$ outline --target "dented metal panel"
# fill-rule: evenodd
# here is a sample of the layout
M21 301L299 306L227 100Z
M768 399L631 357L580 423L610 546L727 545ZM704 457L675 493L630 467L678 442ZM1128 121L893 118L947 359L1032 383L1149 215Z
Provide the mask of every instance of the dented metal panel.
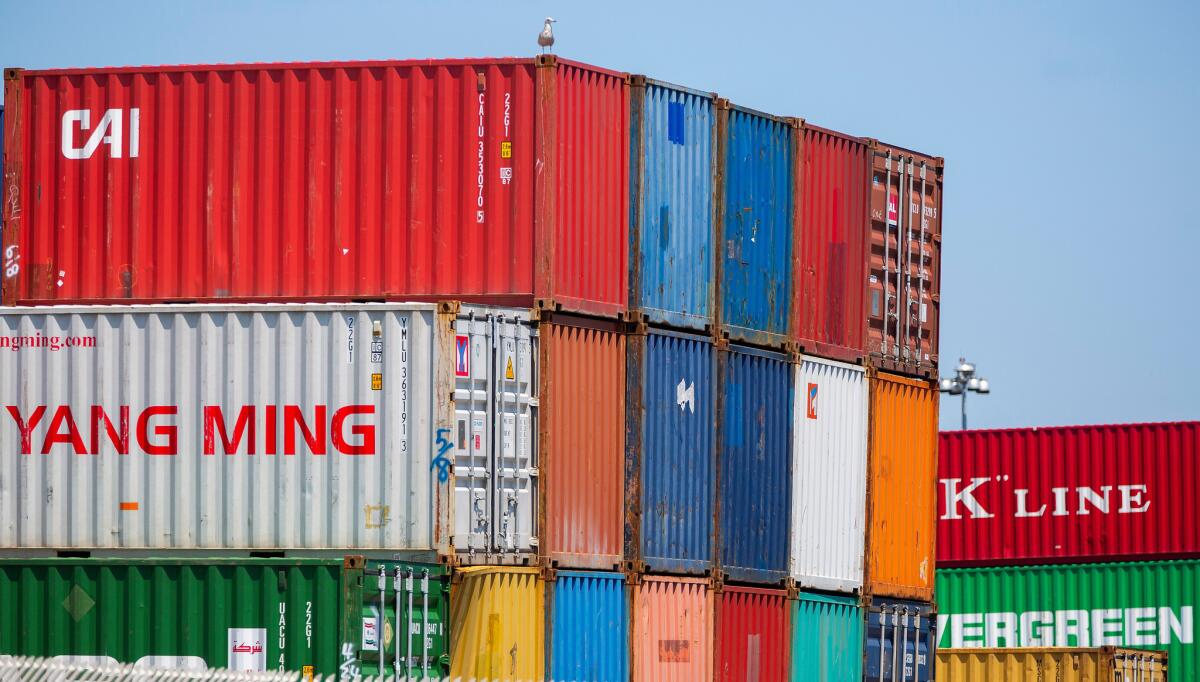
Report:
M779 347L787 342L791 318L793 262L794 122L722 102L718 109L718 139L722 149L720 156L721 198L718 265L720 272L718 293L722 333L732 340L763 346Z
M448 533L449 462L434 442L451 434L452 332L431 304L206 305L0 309L0 337L9 346L0 355L0 445L4 473L0 475L0 546L11 548L132 549L372 549L443 551Z
M541 452L545 454L537 472L544 488L543 532L539 551L554 567L573 568L617 569L622 562L624 475L626 342L624 333L610 322L556 316L556 322L541 324Z
M868 410L868 384L864 368L805 355L795 369L796 402L793 411L791 532L790 544L790 575L801 587L838 592L859 593L863 583L866 512Z
M554 580L547 583L547 624L546 647L548 679L600 682L627 682L629 678L629 622L625 575L621 573L566 571L558 571Z
M635 76L631 88L631 308L645 315L647 322L683 329L709 331L713 328L715 287L714 230L716 128L715 95Z
M450 676L465 679L523 681L542 680L544 668L544 586L537 568L517 567L470 567L456 570L451 591L451 631Z
M862 682L864 640L864 612L856 598L804 592L800 592L793 604L792 620L791 681L796 682L818 681L823 682Z
M872 174L870 185L869 320L867 346L876 367L906 375L937 377L941 281L943 160L871 140Z
M720 354L720 429L718 453L719 557L722 571L732 580L762 583L781 583L788 575L788 549L792 486L791 465L791 436L793 395L791 362L782 354L732 345Z
M710 583L707 579L643 575L638 577L631 589L632 619L630 628L631 644L631 679L635 682L703 682L713 679L714 606Z
M712 570L713 560L716 460L716 424L717 353L711 338L659 330L645 330L628 338L628 424L626 522L626 556L642 563L647 570L680 574L705 574Z
M519 563L531 561L537 555L539 487L537 471L539 456L538 430L539 414L539 337L527 311L464 306L454 321L455 430L450 441L438 440L438 451L453 451L454 509L453 549L461 563Z
M864 140L804 123L798 133L800 150L798 159L794 267L793 335L802 352L852 362L859 362L865 357L866 297L866 253L868 237L868 186L870 174L870 150Z
M789 678L790 629L789 604L786 591L724 585L716 597L714 668L714 680L718 682L786 682Z
M930 603L879 599L871 601L866 611L866 638L864 662L864 679L871 680L905 682L931 682L935 679L934 664L935 644L937 640L936 612Z
M538 59L431 60L109 68L42 71L6 70L7 133L3 249L16 249L17 268L2 278L3 304L201 301L207 300L464 299L484 303L530 306L536 301L592 314L618 316L627 306L628 101L625 75L550 57Z
M935 383L873 371L870 382L867 519L866 590L868 595L933 601L937 491L936 486L938 406L939 394Z

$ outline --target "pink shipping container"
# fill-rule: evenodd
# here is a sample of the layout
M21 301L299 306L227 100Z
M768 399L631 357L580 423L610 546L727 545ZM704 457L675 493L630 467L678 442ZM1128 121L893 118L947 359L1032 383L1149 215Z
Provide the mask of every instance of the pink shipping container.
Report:
M39 71L5 70L4 305L225 300L454 299L569 310L598 316L619 317L627 307L628 85L624 74L545 56L529 58L107 68Z
M945 432L941 434L939 458L939 513L937 551L938 567L1134 560L1200 557L1200 505L1195 494L1200 485L1200 422L1185 422Z
M731 586L725 585L716 597L715 649L714 654L715 681L720 682L788 682L790 669L789 656L791 643L788 592L781 590Z
M713 593L709 579L638 575L632 578L632 622L630 631L632 682L707 682L713 679L713 650L714 620Z

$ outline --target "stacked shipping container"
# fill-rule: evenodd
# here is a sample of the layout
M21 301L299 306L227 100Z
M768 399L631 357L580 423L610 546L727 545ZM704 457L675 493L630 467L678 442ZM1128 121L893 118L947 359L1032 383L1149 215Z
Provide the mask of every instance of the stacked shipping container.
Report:
M0 451L20 469L0 491L5 550L27 558L30 552L325 552L338 550L450 563L455 577L448 643L440 625L403 623L425 646L395 645L386 635L416 613L404 596L447 605L428 585L446 574L428 565L365 567L375 601L339 619L339 637L359 642L337 665L387 674L437 663L439 671L504 679L550 675L599 679L848 679L862 675L863 650L894 646L873 668L881 679L928 673L922 640L895 646L890 615L870 620L887 599L930 599L932 534L906 516L932 496L936 397L921 380L936 367L936 305L941 161L732 104L707 93L545 56L538 58L4 72L9 114L3 216L5 305L120 303L134 308L6 309L9 371L38 388L2 396L15 419L0 429ZM880 153L908 158L908 174L895 182L906 220L872 224ZM905 305L920 312L879 329L881 353L872 353L868 296L876 271L905 274L870 313L893 321ZM305 666L293 655L242 661L233 649L206 657L207 665ZM927 605L904 603L917 631L931 622ZM469 300L475 305L351 302ZM218 571L219 561L197 559L188 571ZM67 351L69 339L90 339L88 353ZM791 636L801 626L835 641ZM24 468L35 447L51 457Z
M1194 615L1200 582L1200 536L1196 531L1197 510L1194 491L1200 482L1200 422L944 432L939 479L938 599L941 610L940 644L944 647L1129 647L1168 651L1172 679L1196 679L1200 672L1200 651L1194 639Z

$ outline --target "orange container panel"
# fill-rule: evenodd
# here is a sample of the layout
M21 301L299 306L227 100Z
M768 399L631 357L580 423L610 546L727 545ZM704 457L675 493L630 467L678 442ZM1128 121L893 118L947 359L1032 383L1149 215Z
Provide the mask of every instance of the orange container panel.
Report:
M868 456L868 517L866 581L867 594L924 601L932 601L934 589L934 546L936 515L936 474L938 411L938 390L932 381L911 379L873 371L870 382L870 448Z
M656 576L642 576L632 589L632 623L630 632L632 682L710 682L713 675L713 595L708 579Z
M542 382L541 419L541 467L543 497L543 553L557 568L619 569L622 558L623 533L626 337L613 322L554 316L564 321L545 324L541 326Z

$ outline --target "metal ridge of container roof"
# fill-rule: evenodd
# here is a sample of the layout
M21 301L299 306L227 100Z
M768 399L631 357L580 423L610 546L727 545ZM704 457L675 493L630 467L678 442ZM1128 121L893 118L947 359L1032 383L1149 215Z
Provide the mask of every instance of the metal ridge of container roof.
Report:
M940 166L944 166L944 157L926 152L922 152L917 150L890 143L871 137L861 137L862 140L874 148L883 147L892 149L901 152L938 161Z
M341 302L270 302L261 301L246 303L235 302L171 303L99 304L78 305L74 304L35 306L0 306L0 316L9 315L25 316L67 314L122 314L159 313L268 312L291 311L308 311L327 312L349 310L420 311L438 308L437 304L430 302L371 302L363 303Z
M654 78L644 74L628 74L632 84L640 80L642 84L649 86L654 86L672 89L677 91L696 96L715 100L719 98L718 92L695 88Z
M989 429L944 430L939 431L939 435L986 434L997 433L1009 433L1047 431L1062 431L1082 429L1123 428L1200 425L1200 420L1174 420L1172 421L1157 421L1122 423L1108 423L1038 426L993 428Z
M560 57L556 55L536 55L531 57L506 56L502 57L434 58L306 61L283 61L183 64L104 66L100 67L67 67L40 69L25 69L21 67L5 67L4 72L6 78L14 77L18 73L35 76L55 76L84 75L100 73L125 74L164 72L213 72L309 68L341 68L352 67L361 68L407 66L456 66L508 64L528 64L555 63L584 69L628 79L629 73Z
M734 103L725 98L719 98L715 101L717 105L746 114L753 115L774 120L787 125L798 126L803 119L796 117L770 113L762 110Z

